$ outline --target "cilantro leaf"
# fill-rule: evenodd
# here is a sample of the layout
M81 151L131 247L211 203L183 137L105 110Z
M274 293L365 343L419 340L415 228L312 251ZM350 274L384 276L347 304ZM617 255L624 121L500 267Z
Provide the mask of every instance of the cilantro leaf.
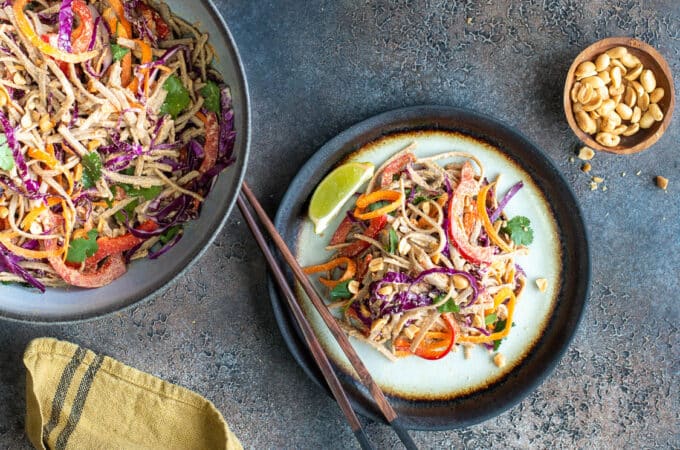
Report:
M485 317L485 323L486 325L490 325L494 323L496 321L497 317L498 316L494 313L490 314Z
M389 230L388 240L388 244L386 249L389 253L393 254L396 253L398 245L399 240L396 232L393 227L392 229L391 226Z
M217 114L221 113L220 112L220 91L218 85L214 82L209 80L199 91L204 98L205 99L204 104L205 108Z
M349 283L353 280L347 280L347 281L340 283L333 288L330 293L331 300L335 300L344 299L350 298L352 295L348 288Z
M115 43L111 43L110 46L112 54L113 62L122 60L124 56L130 52L130 49L119 45Z
M502 339L498 339L500 340L494 340L493 343L493 351L497 351L501 345Z
M92 229L87 234L87 238L81 238L72 240L70 243L67 255L67 261L75 263L82 263L86 258L95 254L99 248L96 240L98 233L96 229Z
M522 216L516 216L507 222L507 225L500 230L510 236L510 237L516 245L530 245L533 241L533 231L530 224L530 220L526 217Z
M163 84L163 88L167 93L165 100L160 109L160 114L170 114L174 120L189 104L190 100L189 92L178 77L172 74Z
M455 303L453 298L450 298L447 302L437 307L438 311L441 313L451 312L456 313L460 311L460 306ZM443 294L436 298L435 298L433 302L436 303L442 300L445 294Z
M163 189L163 186L152 186L145 188L135 188L131 185L122 183L118 185L125 191L128 196L133 197L143 197L146 201L151 200L155 198L160 194Z
M9 171L13 168L15 164L12 151L7 143L7 139L5 134L0 133L0 169L7 171Z
M115 213L114 216L119 222L119 223L123 224L132 217L134 210L139 204L139 200L140 199L136 198L120 210Z
M81 181L85 189L89 188L94 186L101 177L102 162L99 153L94 151L83 156L81 162L83 170Z

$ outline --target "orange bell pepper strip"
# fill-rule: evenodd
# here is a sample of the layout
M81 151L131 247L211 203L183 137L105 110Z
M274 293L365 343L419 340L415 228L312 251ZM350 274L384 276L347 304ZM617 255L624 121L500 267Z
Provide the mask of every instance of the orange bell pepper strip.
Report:
M142 40L136 39L133 41L139 46L141 53L141 64L146 64L152 62L152 50L151 46ZM145 97L148 96L149 80L149 68L141 68L140 72L144 77L143 85L144 93Z
M332 288L341 283L352 279L356 272L356 263L351 259L347 257L338 257L328 262L321 264L303 268L304 273L309 275L320 272L327 272L345 264L346 268L345 271L341 277L336 280L332 280L320 277L319 281L327 287Z
M366 194L362 194L356 201L356 208L353 213L356 218L360 220L369 220L384 215L397 209L400 207L404 200L404 196L401 192L385 190L379 190ZM379 201L391 201L388 205L378 208L372 211L364 212L362 211L372 204Z
M479 191L477 199L477 215L481 218L483 226L492 242L496 244L499 248L505 252L511 252L512 250L506 242L499 236L489 218L486 207L486 203L488 191L495 183L495 182L485 186Z
M511 289L506 287L500 290L494 297L494 303L496 308L507 299L509 299L507 304L508 314L506 321L506 324L503 330L493 333L488 336L483 335L475 336L458 336L458 342L477 343L488 343L505 338L509 333L512 326L512 320L516 303L516 297L514 293Z
M19 30L30 43L43 53L58 60L70 63L80 63L88 60L97 55L97 51L92 51L80 53L71 53L65 52L43 41L31 26L30 22L24 13L24 9L30 0L16 0L12 6Z
M394 341L394 345L397 356L407 356L413 354L422 358L430 360L434 360L441 359L449 353L455 341L455 333L452 319L448 313L441 316L447 327L446 332L428 331L423 339L415 351L411 352L411 341L403 337L399 337Z
M121 30L117 28L110 28L115 35L118 31L118 35L127 38L132 38L132 27L130 23L125 16L124 7L120 0L107 0L109 4L113 9L118 19Z

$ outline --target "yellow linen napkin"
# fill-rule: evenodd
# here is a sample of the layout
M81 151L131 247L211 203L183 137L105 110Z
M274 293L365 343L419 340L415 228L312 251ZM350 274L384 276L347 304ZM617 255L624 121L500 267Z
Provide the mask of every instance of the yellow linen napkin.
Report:
M24 355L24 363L27 369L26 392L27 402L26 431L32 444L38 449L242 449L241 445L213 404L196 393L175 385L73 344L51 338L37 338L29 344Z

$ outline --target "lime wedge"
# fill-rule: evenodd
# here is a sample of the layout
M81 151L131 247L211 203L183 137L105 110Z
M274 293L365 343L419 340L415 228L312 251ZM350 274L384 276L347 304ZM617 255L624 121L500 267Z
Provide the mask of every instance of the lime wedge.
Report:
M339 213L341 208L360 187L373 176L374 170L374 165L370 163L351 162L341 165L328 174L315 189L310 202L309 211L309 217L315 226L315 233L319 234L323 232L333 218Z

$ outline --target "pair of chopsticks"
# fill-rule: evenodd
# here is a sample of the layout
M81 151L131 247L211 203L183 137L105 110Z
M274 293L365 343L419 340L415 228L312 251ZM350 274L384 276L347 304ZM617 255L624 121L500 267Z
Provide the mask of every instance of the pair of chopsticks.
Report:
M349 340L323 302L255 196L244 181L237 199L237 203L271 270L302 332L304 338L330 389L347 419L362 449L373 449L334 371L328 358L317 339L292 290L285 277L284 272L267 244L265 236L257 224L247 205L250 204L260 221L315 307L359 376L361 381L371 394L381 412L407 449L418 449L379 386L374 381L349 341Z

